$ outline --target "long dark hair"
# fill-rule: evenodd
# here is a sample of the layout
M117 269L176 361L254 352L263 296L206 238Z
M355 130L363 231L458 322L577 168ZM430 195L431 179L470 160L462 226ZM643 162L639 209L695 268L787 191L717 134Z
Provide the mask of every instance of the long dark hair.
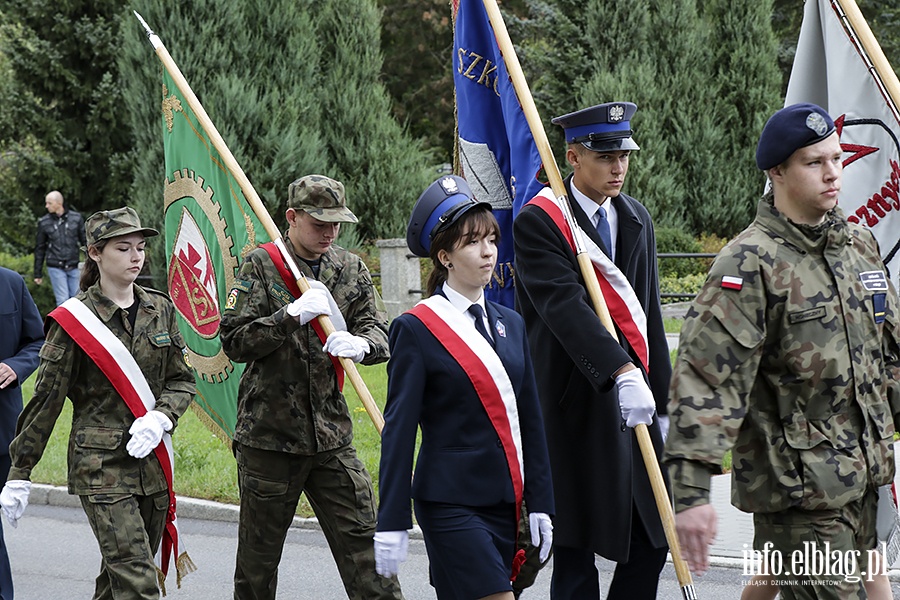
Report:
M500 241L501 234L498 222L487 206L481 206L469 210L461 218L444 230L435 235L431 242L429 255L433 264L433 268L426 285L426 296L430 297L447 279L447 269L438 258L438 253L442 250L449 252L467 242L485 235L493 234L498 245Z
M98 282L100 278L99 268L96 261L90 257L89 253L91 248L96 249L98 253L102 253L103 250L108 243L110 239L104 239L96 242L88 247L88 252L81 275L79 282L80 291L85 291L90 287Z

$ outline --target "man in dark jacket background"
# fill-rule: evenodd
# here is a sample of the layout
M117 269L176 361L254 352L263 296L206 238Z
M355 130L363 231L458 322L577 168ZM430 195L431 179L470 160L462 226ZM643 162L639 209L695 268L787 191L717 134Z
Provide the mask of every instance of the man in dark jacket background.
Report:
M45 204L48 214L41 217L38 222L35 252L34 280L37 285L41 285L43 281L42 276L43 265L46 260L48 273L54 293L57 306L78 293L80 273L79 264L81 248L85 246L85 226L83 217L79 212L66 208L62 194L55 190L48 193L45 198Z

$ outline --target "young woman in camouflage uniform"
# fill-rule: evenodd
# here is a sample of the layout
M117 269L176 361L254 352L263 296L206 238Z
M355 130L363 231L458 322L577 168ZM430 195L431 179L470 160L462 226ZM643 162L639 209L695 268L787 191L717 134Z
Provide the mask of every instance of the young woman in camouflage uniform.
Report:
M133 356L156 400L154 409L137 419L104 372L61 326L57 311L50 315L33 397L18 420L17 434L10 447L12 468L0 498L3 512L14 526L27 505L31 472L43 454L67 396L72 401L73 417L68 455L68 490L78 495L101 549L102 561L93 599L159 599L158 576L154 559L166 525L170 502L169 489L161 463L153 452L166 431L171 431L195 394L194 378L183 356L184 344L176 326L174 306L166 295L134 284L144 262L145 237L159 235L155 230L141 227L137 214L130 207L95 213L86 224L89 257L80 281L81 291L75 298L100 319Z

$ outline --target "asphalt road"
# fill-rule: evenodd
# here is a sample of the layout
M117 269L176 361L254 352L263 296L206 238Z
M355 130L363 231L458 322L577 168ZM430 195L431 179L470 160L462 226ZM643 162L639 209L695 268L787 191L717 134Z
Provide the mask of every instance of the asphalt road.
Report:
M11 557L17 600L44 600L90 598L93 591L93 580L99 569L99 552L82 510L74 507L36 504L29 506L17 529L3 526ZM169 583L168 598L213 599L228 599L232 597L231 583L236 542L237 525L233 522L180 517L179 522L188 551L199 569L185 578L181 589L174 589L174 580ZM339 600L346 597L324 537L317 529L292 528L288 536L279 576L278 599ZM407 600L434 599L435 595L427 580L427 561L423 541L412 538L410 545L410 559L401 566L400 579ZM701 600L725 599L734 600L739 597L743 578L740 568L719 566L695 581L695 587ZM662 574L659 599L676 600L682 597L672 566L668 564ZM522 595L525 600L549 598L550 565L540 574L535 585ZM611 564L598 559L603 590L611 577Z

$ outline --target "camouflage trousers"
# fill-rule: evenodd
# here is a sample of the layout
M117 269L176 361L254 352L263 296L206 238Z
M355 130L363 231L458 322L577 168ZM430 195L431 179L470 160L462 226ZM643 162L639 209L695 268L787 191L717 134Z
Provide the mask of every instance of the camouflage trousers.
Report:
M865 600L864 582L867 573L880 555L874 550L876 541L875 524L877 496L873 489L860 499L834 510L808 511L794 509L775 513L754 515L754 549L778 584L783 600Z
M373 541L376 519L374 493L370 477L352 446L308 456L261 450L234 442L233 449L237 461L239 490L241 499L234 591L234 600L275 600L277 584L277 573L287 532L293 519L301 493L305 492L328 542L348 597L353 600L403 599L397 578L383 578L376 573Z
M81 503L100 548L102 558L101 571L96 579L93 600L155 600L159 598L157 572L154 557L159 548L165 525L169 501L168 490L147 496L139 496L131 494L97 494L80 496Z

